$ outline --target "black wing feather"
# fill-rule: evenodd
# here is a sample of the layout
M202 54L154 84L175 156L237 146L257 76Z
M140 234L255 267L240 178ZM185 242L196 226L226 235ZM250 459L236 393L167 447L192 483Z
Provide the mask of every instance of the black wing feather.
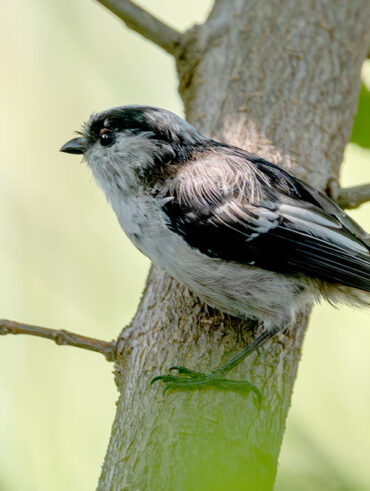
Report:
M175 189L167 196L162 207L167 224L171 230L182 236L190 246L209 256L248 265L253 265L284 274L295 275L303 274L331 282L339 283L370 292L370 242L369 235L329 198L305 183L297 179L273 164L235 148L238 160L242 155L246 160L246 165L255 166L259 174L263 173L264 184L259 184L265 191L259 193L260 199L251 203L248 196L235 196L235 186L231 186L229 193L223 185L217 200L213 191L211 201L206 196L200 201L189 195L184 198L184 191L180 194ZM232 153L229 149L224 165L232 166ZM210 187L216 183L209 182Z

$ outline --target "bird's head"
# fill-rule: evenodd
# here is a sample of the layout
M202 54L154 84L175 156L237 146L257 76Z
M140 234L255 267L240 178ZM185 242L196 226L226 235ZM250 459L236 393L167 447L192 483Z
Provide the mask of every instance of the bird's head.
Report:
M189 160L194 152L201 150L209 140L198 132L195 128L178 116L168 111L153 107L132 105L113 108L97 114L93 114L84 126L80 136L69 141L60 150L64 152L83 155L97 180L108 196L117 190L128 193L148 184L153 187L156 180L161 180L173 164L180 164Z

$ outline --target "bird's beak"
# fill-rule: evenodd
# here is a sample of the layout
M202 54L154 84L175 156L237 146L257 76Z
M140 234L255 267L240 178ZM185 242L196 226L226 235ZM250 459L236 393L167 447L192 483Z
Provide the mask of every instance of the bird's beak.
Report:
M87 148L86 146L86 142L83 137L78 137L71 140L66 143L61 147L60 151L72 154L84 154Z

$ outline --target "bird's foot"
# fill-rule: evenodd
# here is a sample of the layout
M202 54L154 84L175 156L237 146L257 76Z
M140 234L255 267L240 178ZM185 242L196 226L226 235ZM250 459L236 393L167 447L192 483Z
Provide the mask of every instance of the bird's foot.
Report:
M170 374L157 376L152 379L151 384L157 381L162 381L165 385L163 392L165 393L168 390L191 390L209 387L214 387L226 390L230 390L244 392L253 392L259 406L263 398L260 392L253 384L246 381L239 381L222 378L223 372L217 369L208 373L203 373L188 369L182 366L175 366L170 368L170 371L177 371L178 375L174 375Z

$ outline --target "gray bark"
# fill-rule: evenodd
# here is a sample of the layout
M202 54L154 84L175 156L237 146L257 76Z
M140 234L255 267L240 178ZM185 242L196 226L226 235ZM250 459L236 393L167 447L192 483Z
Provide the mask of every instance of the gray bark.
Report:
M299 317L293 330L270 341L261 353L251 356L229 374L233 378L253 382L263 392L263 404L259 411L251 395L213 390L162 393L161 385L149 386L151 378L176 364L207 371L244 347L263 328L250 322L243 322L204 306L186 289L174 281L161 269L153 266L138 310L130 326L122 331L118 347L119 361L116 366L116 378L120 396L110 442L99 483L98 490L131 490L272 489L277 463L309 312ZM205 134L244 148L282 166L322 190L329 190L337 178L343 151L349 137L360 85L360 67L369 47L370 7L368 0L331 0L311 1L291 0L217 0L207 22L191 29L184 35L176 53L180 84L179 89L185 105L187 119Z

